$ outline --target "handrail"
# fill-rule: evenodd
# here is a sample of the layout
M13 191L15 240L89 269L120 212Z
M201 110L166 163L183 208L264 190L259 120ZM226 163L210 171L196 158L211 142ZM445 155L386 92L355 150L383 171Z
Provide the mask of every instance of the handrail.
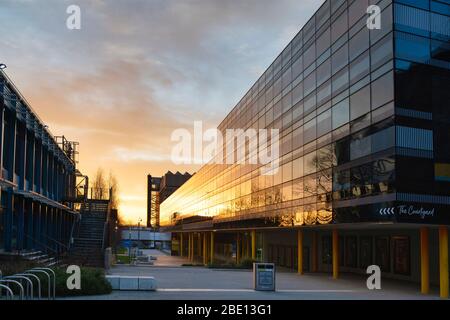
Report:
M27 276L31 276L37 280L38 286L38 298L40 301L41 297L41 284L40 280L38 276L32 273L29 273L25 272L17 275Z
M30 294L28 294L28 288L29 286L27 284L27 294L30 298L31 301L33 298L33 284L32 280L25 276L15 275L11 275L13 276L7 276L2 279L6 279L22 279L27 280L27 281L30 285Z
M37 267L39 268L34 268L30 270L37 270L50 271L53 275L53 299L55 299L56 295L56 275L55 271L50 268L44 267Z
M51 300L51 279L50 274L43 270L34 269L29 270L25 271L25 273L29 273L31 274L35 272L39 273L43 273L47 276L48 280L48 300Z
M8 291L9 295L11 297L11 301L14 297L14 294L12 290L7 286L2 284L0 284L0 288L3 288L4 288ZM2 290L0 289L0 290L0 294ZM8 295L7 296L8 298Z
M0 279L0 282L9 283L13 283L19 286L20 290L20 300L23 300L24 295L24 291L25 292L23 287L21 283L15 280L9 279ZM8 286L9 288L9 285Z

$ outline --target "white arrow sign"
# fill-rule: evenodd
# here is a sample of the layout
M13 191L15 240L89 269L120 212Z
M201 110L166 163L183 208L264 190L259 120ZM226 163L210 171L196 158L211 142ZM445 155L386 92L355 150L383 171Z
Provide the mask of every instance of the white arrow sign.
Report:
M383 208L379 210L379 214L382 215L395 215L395 207L390 207L392 208Z

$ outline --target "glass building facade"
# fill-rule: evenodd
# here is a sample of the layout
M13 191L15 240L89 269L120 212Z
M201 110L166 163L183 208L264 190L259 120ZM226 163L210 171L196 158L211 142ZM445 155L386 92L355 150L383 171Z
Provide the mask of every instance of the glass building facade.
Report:
M280 129L280 170L274 175L261 175L257 165L205 165L192 178L161 204L161 226L177 234L188 232L216 233L216 239L223 234L221 242L231 244L221 249L221 254L239 258L243 251L254 258L293 268L302 262L304 270L327 270L341 267L351 271L363 269L374 262L380 265L383 273L420 280L418 257L421 239L416 231L419 226L433 226L447 230L450 218L450 0L327 0L319 9L223 121L218 128L222 131L231 128ZM369 5L378 5L381 10L381 29L371 29L367 26ZM197 251L190 245L195 239L178 239L193 255ZM294 230L309 232L306 240L297 241ZM339 236L329 233L334 228L341 228ZM237 240L227 239L233 231L237 233ZM431 242L437 244L437 233L433 233Z
M274 128L280 130L280 169L276 175L261 175L257 165L206 165L190 180L161 205L163 226L176 225L181 221L214 221L214 225L246 226L249 219L251 224L291 226L352 222L393 220L400 221L449 222L450 215L445 213L450 203L450 107L449 85L450 81L450 3L446 1L376 1L359 0L355 1L326 1L220 125L222 131L229 128ZM377 4L381 9L381 30L367 28L367 9L370 4ZM404 214L398 210L384 214L382 209L400 205L413 205L430 212L428 216Z

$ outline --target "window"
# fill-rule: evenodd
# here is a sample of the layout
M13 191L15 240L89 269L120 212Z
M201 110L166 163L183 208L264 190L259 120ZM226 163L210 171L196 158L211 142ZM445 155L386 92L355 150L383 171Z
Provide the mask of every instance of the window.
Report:
M306 143L310 142L315 139L316 139L316 118L314 118L314 119L304 124L304 143Z
M300 56L292 65L292 79L296 80L295 79L303 72L303 56Z
M381 66L393 58L393 49L392 34L389 35L376 44L371 48L371 64L372 70L374 70Z
M349 41L349 45L350 61L354 60L358 56L369 48L369 28L365 27L360 31Z
M303 127L300 127L293 131L293 150L295 150L303 146Z
M350 159L353 160L357 159L364 156L369 155L371 152L371 136L364 137L360 136L358 136L353 138L350 144Z
M389 73L383 76L372 83L372 109L375 109L393 100L394 98L394 89L393 72L389 72Z
M332 111L332 128L333 130L340 127L345 124L349 122L349 100L348 98L333 106Z
M293 178L296 179L301 177L304 175L303 166L303 157L301 157L299 158L294 160L293 163Z
M334 74L348 64L348 47L349 46L345 45L342 47L333 54L332 59L332 73Z
M290 162L288 163L283 165L282 168L282 179L283 183L286 182L291 181L292 179L292 162Z
M292 97L293 101L291 102L295 105L296 104L303 99L303 82L302 82L295 87L292 92Z
M333 97L335 96L341 92L348 87L349 82L348 71L348 67L346 67L334 76L333 75L332 83L332 87Z
M370 112L370 86L365 87L354 94L350 96L350 120L354 120L369 112Z
M324 31L322 35L317 39L317 57L319 57L324 51L330 47L330 30L328 27L328 29Z
M309 76L305 78L304 83L304 95L306 96L313 91L316 87L316 73L314 72L309 75Z
M316 156L316 151L313 152L308 154L304 156L304 174L307 175L312 174L310 173L315 173L317 169L316 168L317 161Z
M304 108L304 114L307 115L315 108L316 104L316 96L315 94L311 94L311 95L306 98L305 97Z
M314 62L315 58L315 43L311 43L313 44L305 51L304 56L304 65L306 69L308 67Z
M400 237L393 237L394 263L394 273L404 275L410 275L411 272L410 267L410 241L409 237Z
M367 11L366 11L369 5L367 0L357 0L352 3L349 7L349 25L351 26L355 24L361 18L365 15Z
M332 25L331 29L332 37L331 41L333 43L338 39L347 31L348 27L348 20L347 11L344 11L341 15Z
M326 61L317 68L317 85L321 85L324 82L330 78L331 74L331 63L330 59L327 59Z
M319 137L331 131L331 109L330 109L325 112L321 114L317 117L317 136Z
M359 57L354 61L351 63L350 68L350 81L351 85L355 84L356 82L360 80L364 77L369 74L370 70L370 63L369 52L367 51Z
M395 41L396 41L395 47L396 51L396 57L399 58L421 63L426 63L430 58L430 39L405 33L397 32Z
M389 148L394 146L395 144L395 133L393 125L392 127L383 130L376 133L372 135L372 151L373 153L381 151Z
M320 106L324 103L328 101L331 97L331 81L329 81L320 87L319 87L317 91L317 105Z

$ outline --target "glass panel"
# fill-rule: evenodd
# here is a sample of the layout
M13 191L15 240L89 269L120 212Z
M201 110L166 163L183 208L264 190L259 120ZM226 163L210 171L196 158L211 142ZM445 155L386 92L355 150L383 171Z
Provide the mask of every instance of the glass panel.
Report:
M370 86L367 86L357 92L350 97L350 120L352 120L356 119L369 112L370 112Z
M394 99L394 89L393 72L389 72L389 73L382 77L372 83L372 109L375 109L387 103Z
M354 60L354 59L369 48L369 28L365 27L360 31L349 41L349 45L350 61Z
M333 130L349 122L349 99L345 99L336 105L332 107L332 126Z

